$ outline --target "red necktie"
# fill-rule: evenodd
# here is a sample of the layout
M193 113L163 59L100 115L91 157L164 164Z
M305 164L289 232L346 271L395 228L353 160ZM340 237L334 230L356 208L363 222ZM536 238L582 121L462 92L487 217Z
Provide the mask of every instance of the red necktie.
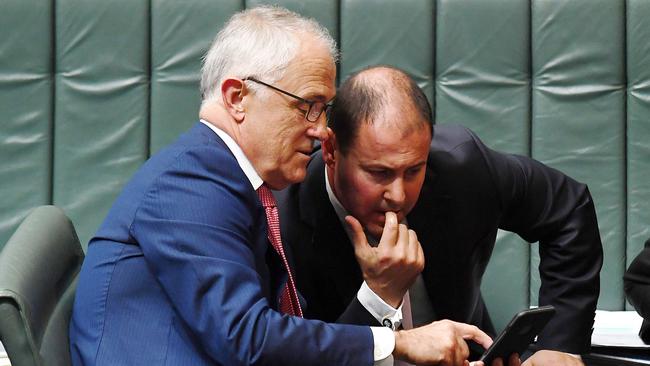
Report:
M267 219L268 229L268 238L274 248L281 258L288 275L288 280L282 291L279 301L279 310L283 313L296 316L303 316L298 297L293 276L284 252L283 245L281 240L279 218L276 202L271 191L266 185L262 185L257 191L259 197L265 210Z

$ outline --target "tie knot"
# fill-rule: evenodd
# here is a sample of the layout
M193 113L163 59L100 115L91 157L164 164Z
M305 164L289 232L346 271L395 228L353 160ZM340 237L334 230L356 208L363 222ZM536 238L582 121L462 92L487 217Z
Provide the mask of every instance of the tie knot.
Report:
M263 206L264 207L276 207L276 202L274 197L270 189L264 184L258 188L257 192Z

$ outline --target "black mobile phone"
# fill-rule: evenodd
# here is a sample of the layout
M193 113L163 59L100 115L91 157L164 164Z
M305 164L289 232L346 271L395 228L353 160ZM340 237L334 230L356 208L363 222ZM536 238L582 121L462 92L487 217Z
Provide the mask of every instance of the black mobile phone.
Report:
M522 311L515 315L506 327L497 337L491 346L483 354L480 359L487 366L489 366L494 359L501 357L505 364L510 355L514 353L521 355L541 331L554 314L555 310L553 306L550 305Z

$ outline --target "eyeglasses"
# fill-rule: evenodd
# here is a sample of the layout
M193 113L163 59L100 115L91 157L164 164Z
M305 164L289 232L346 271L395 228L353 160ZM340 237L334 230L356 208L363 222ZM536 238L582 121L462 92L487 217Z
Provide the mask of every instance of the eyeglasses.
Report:
M305 114L305 118L310 122L316 122L323 112L327 112L328 109L332 107L332 102L327 103L318 101L310 101L281 89L251 77L248 77L242 80L247 81L251 81L263 85L272 89L295 99L309 106L309 107Z

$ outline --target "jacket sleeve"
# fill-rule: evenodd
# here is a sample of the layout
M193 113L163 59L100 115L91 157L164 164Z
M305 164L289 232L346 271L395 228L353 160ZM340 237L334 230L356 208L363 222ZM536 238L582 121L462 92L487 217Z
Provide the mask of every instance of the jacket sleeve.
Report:
M639 334L645 343L650 343L650 238L645 242L645 247L631 263L624 276L624 284L625 292L630 303L634 306L637 311L644 319L643 325Z
M336 322L338 323L351 324L363 325L376 326L383 326L374 317L360 302L356 296L355 296L345 310L339 317Z
M231 162L212 149L208 151L185 153L153 185L137 212L131 231L141 246L148 265L167 294L179 316L192 332L207 354L222 365L372 365L373 349L372 333L368 327L331 324L284 315L272 309L267 300L269 275L265 260L268 245L261 245L258 238L264 237L265 221L258 218L259 206L255 193L241 171Z
M552 349L579 354L589 351L592 329L600 286L599 275L603 259L602 247L593 200L586 185L578 182L559 171L528 157L499 153L488 148L470 131L477 146L481 151L498 192L502 215L499 228L516 233L530 243L539 241L541 286L539 296L539 305L553 305L556 309L556 314L538 337L538 345L543 349Z

